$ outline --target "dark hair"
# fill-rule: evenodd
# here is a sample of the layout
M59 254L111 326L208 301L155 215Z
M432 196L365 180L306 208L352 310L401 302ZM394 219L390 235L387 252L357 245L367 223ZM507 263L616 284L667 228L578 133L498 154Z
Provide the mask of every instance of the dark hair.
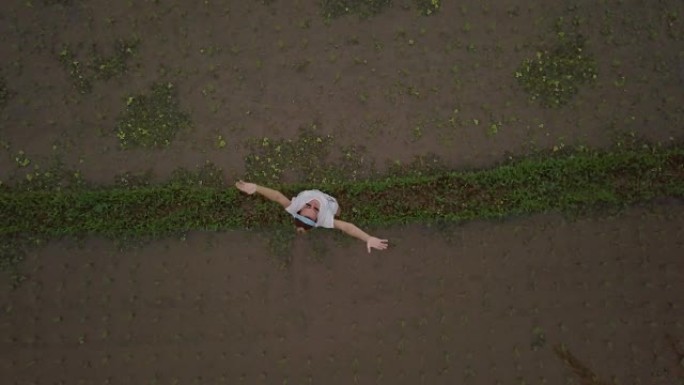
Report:
M297 228L297 231L300 231L305 232L314 227L303 222L296 218L292 218L294 219L294 223ZM301 215L301 211L297 213ZM298 230L301 229L303 230Z

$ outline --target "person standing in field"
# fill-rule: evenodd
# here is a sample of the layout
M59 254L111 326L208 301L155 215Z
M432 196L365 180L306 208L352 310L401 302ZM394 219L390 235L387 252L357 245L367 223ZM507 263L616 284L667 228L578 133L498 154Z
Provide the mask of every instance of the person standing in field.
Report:
M340 210L337 200L331 196L318 190L304 190L290 200L279 191L255 184L239 180L235 185L239 190L250 195L257 193L272 201L280 204L294 219L294 224L297 232L304 235L308 230L318 227L338 229L349 235L359 239L365 242L369 253L372 248L383 250L388 247L388 240L374 237L369 235L353 224L334 218L340 214Z

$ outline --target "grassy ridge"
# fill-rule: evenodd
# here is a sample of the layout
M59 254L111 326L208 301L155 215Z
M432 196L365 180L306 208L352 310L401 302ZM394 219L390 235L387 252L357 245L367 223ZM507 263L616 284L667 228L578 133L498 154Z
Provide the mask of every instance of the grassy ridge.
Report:
M602 152L585 151L524 158L489 170L462 172L436 172L429 175L404 175L369 181L325 187L301 185L269 186L280 189L286 196L293 196L302 189L319 188L336 197L341 202L343 219L365 225L381 225L422 221L459 221L480 218L495 218L554 210L572 212L600 207L620 207L661 196L684 197L684 146L674 146L669 148L645 148ZM119 188L77 189L58 192L5 190L0 193L0 236L4 238L31 234L49 238L70 235L100 235L114 237L157 236L191 230L219 230L267 227L290 220L276 205L261 198L246 196L235 189L199 188L168 184L131 189Z

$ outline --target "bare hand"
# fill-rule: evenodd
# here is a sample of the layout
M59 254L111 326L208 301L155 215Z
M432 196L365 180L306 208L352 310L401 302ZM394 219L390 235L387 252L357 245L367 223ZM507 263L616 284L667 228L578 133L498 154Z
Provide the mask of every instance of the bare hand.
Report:
M235 185L239 190L248 194L251 195L255 193L257 188L257 185L253 183L245 182L241 180L239 180Z
M387 248L388 244L387 245L388 240L386 239L379 239L375 237L370 237L367 241L367 245L368 253L372 252L371 251L371 247L379 250L383 250Z

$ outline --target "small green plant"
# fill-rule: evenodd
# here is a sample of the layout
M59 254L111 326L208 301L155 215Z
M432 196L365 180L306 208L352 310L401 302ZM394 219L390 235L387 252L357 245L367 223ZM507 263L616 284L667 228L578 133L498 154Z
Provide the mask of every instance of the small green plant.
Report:
M23 150L20 150L15 157L15 161L18 167L27 167L31 162L29 158L26 155Z
M413 139L413 141L417 141L422 138L423 134L423 131L421 125L416 125L412 131Z
M227 146L227 142L226 140L222 135L218 134L215 140L215 147L218 149L222 149Z
M188 114L181 111L177 99L174 85L170 82L163 84L154 84L149 93L131 96L127 98L125 111L116 124L116 134L123 148L137 147L150 148L163 148L168 146L179 131L190 127L191 122Z
M488 137L492 137L496 135L499 131L502 125L501 121L496 121L491 123L487 129L486 133Z
M293 64L292 67L295 71L295 72L300 73L306 72L306 71L309 67L309 66L312 62L312 60L308 59L304 59Z
M59 54L59 59L60 61L67 71L72 82L77 91L82 94L88 94L92 89L92 84L90 78L86 75L83 63L77 59L71 48L68 46L64 46Z
M363 104L366 104L368 101L369 96L367 91L361 91L360 93L359 91L358 97L359 101Z
M528 92L533 100L537 100L542 106L556 108L567 104L578 91L580 86L594 82L597 76L597 65L593 56L585 50L586 39L578 33L568 33L558 29L556 35L557 39L553 46L539 50L533 58L525 59L515 73L515 77L526 92Z
M416 6L420 13L425 16L433 15L439 11L441 4L441 0L415 0Z
M47 6L55 5L68 6L72 4L73 2L73 0L43 0L43 4Z
M537 326L535 327L534 327L532 331L532 335L530 345L533 350L537 350L544 347L546 343L546 335L544 331L541 327Z
M386 7L391 6L392 0L320 0L321 12L326 19L334 19L347 14L355 14L363 18L367 18L378 14Z
M4 77L0 76L0 109L4 107L7 103L10 97L10 92L7 86L6 81Z
M105 80L124 74L127 71L129 58L136 52L140 41L137 37L130 39L118 39L114 45L113 52L109 55L103 55L94 44L91 55L92 61L90 65L94 73L95 78Z
M362 18L368 18L376 15L380 13L386 8L392 6L393 0L320 0L321 13L323 14L324 18L328 20L337 18L349 14L355 14ZM428 16L437 13L441 5L441 0L414 0L415 5L421 15Z

